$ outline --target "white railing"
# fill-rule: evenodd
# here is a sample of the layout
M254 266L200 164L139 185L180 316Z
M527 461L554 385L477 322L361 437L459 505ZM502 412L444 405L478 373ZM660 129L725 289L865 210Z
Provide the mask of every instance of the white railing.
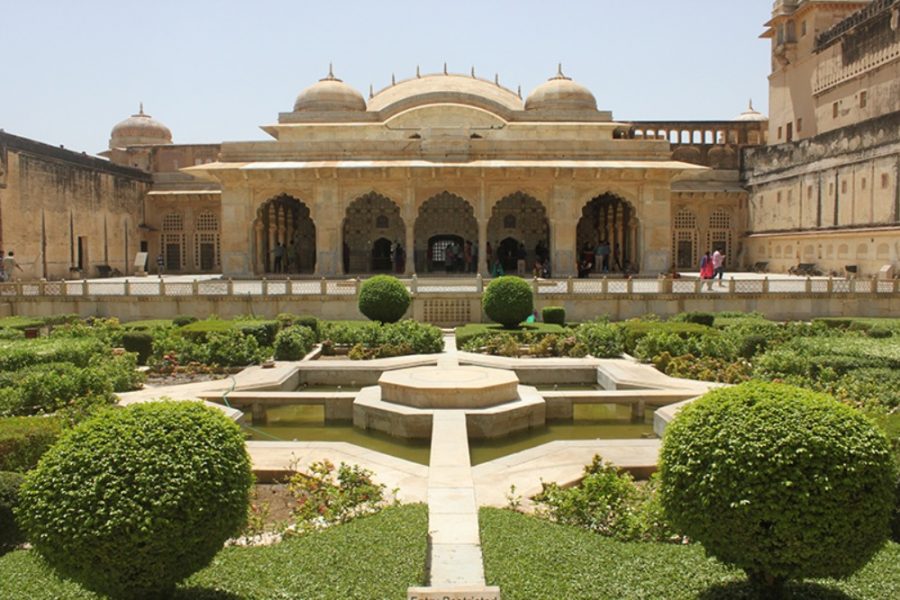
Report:
M91 280L71 281L37 281L0 283L0 299L5 301L61 297L115 298L120 297L218 297L224 298L330 296L346 298L357 296L361 283L359 279L324 279L318 280L211 280L187 282L171 282L143 279L112 282ZM900 280L813 278L799 279L729 279L722 282L693 279L568 279L528 279L536 296L606 297L662 295L666 296L705 295L712 293L729 296L798 294L809 295L831 295L864 294L881 295L900 294ZM460 279L418 279L415 275L410 279L401 279L414 296L442 296L458 294L480 295L486 283L480 277Z

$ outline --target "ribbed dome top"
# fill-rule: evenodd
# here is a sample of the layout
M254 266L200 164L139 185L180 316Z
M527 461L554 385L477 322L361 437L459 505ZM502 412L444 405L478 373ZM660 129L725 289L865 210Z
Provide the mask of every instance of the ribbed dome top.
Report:
M734 119L737 121L767 121L768 117L754 109L752 103L752 98L749 103L748 110L742 112L739 116Z
M168 127L144 113L143 106L141 102L139 113L135 114L115 125L112 130L109 144L110 148L121 148L138 145L172 144L172 134Z
M585 87L579 84L563 74L561 64L556 75L537 87L525 100L525 110L597 111L597 104L594 95Z
M302 91L295 100L294 107L294 112L309 111L323 111L327 112L340 111L366 111L366 103L362 95L353 88L334 76L331 67L327 76Z
M369 102L369 111L380 111L399 106L405 108L439 102L452 102L501 107L506 110L515 111L522 111L522 102L516 93L494 82L468 75L447 73L421 75L414 78L397 82L373 95Z

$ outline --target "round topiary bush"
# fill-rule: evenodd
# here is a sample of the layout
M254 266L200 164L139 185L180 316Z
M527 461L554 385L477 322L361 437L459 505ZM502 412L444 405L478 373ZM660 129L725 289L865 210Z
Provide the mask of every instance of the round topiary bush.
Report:
M364 281L361 286L359 293L358 306L361 313L371 320L386 323L398 322L403 316L410 305L411 297L404 284L394 277L386 275L378 275Z
M18 527L13 512L18 503L19 495L19 489L24 479L22 473L0 471L0 555L14 548L25 541L24 537Z
M58 572L99 593L118 598L168 597L178 582L209 563L227 539L239 533L247 517L252 475L241 429L220 412L197 403L168 401L133 405L123 409L108 410L70 430L44 456L36 469L26 475L16 516L32 544Z
M858 570L880 549L886 537L893 498L892 464L887 440L863 415L825 395L782 384L751 383L715 390L685 407L666 430L660 459L661 499L667 515L676 530L702 543L709 554L745 570L751 582L774 598L787 579L813 577L844 577Z
M532 289L528 282L516 276L502 276L492 280L485 290L482 299L482 305L485 312L490 319L508 328L513 328L526 319L534 311Z
M312 348L315 343L315 334L311 329L305 326L295 325L279 331L275 338L274 349L274 356L276 360L281 360L296 361L302 359Z
M566 319L566 312L564 307L554 306L543 307L541 314L542 319L545 323L565 325Z
M122 344L126 351L138 354L137 363L140 365L146 365L148 359L152 354L154 337L152 333L147 331L126 331L122 337Z

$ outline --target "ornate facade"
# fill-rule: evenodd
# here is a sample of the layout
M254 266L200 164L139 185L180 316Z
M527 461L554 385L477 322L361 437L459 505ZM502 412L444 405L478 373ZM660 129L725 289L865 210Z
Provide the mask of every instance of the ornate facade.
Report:
M900 210L900 90L900 0L857 2L778 0L764 36L772 39L771 121L751 107L733 121L621 122L599 107L593 94L560 71L527 96L471 74L421 73L365 97L330 73L300 93L290 109L264 128L272 140L213 144L172 144L172 132L141 110L113 128L105 161L0 133L0 247L13 248L28 277L53 279L135 271L134 253L146 250L152 271L159 255L167 272L221 273L229 277L334 277L390 271L408 275L468 271L489 275L493 261L512 271L524 249L529 273L536 260L549 264L553 276L575 276L587 250L608 243L611 271L649 277L675 269L695 270L703 251L722 249L732 270L762 265L779 273L799 263L813 263L825 271L842 272L847 265L868 276L898 262Z

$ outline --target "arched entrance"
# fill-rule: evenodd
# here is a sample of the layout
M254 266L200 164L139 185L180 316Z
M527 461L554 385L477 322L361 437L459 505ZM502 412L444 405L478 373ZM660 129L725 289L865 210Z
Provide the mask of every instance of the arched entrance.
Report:
M255 271L259 274L311 274L315 271L316 255L316 232L315 225L310 216L309 208L301 201L291 196L284 194L265 202L258 210L255 225Z
M460 260L451 264L452 272L463 272L465 267L464 256L467 241L472 243L470 248L477 248L478 228L472 206L460 197L445 191L427 200L420 208L415 225L415 267L418 273L443 272L447 270L446 251L452 241L459 248Z
M342 228L343 240L343 265L345 274L350 273L388 272L392 270L390 262L390 254L391 244L405 244L405 226L400 214L400 209L392 200L379 194L372 192L355 199L347 208ZM387 240L387 263L381 256L386 246L381 240ZM380 241L382 246L377 251L380 258L376 264L376 246Z
M606 193L592 199L582 208L582 216L577 224L576 237L576 255L581 264L586 257L594 261L594 271L603 271L606 264L609 272L636 273L639 268L639 259L637 251L637 233L638 221L633 205L620 197L610 193ZM604 248L608 248L608 258L604 259ZM599 247L601 256L593 257Z
M487 229L488 240L497 248L496 252L506 273L516 273L519 242L524 244L526 253L526 271L530 273L537 259L543 263L550 258L550 229L545 207L537 200L531 196L522 192L516 192L505 197L494 205Z
M386 238L379 238L372 244L371 259L371 271L377 273L387 273L393 270L391 250L392 242Z

